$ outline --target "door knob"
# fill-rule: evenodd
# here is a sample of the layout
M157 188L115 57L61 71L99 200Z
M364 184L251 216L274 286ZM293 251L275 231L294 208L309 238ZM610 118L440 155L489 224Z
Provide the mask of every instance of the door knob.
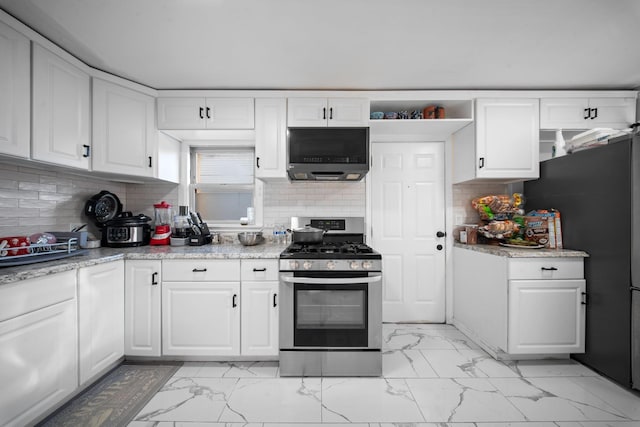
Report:
M446 233L441 231L438 231L436 234L437 237L440 238L445 237L446 235Z
M436 246L436 249L440 251L441 250L443 249L443 245L439 244Z

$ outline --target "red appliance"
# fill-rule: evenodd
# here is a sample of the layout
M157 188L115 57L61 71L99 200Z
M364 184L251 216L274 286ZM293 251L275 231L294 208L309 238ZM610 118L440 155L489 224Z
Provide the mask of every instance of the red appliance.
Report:
M151 245L170 245L171 229L171 205L163 201L158 204L154 204L154 210L155 226L154 233L150 241Z

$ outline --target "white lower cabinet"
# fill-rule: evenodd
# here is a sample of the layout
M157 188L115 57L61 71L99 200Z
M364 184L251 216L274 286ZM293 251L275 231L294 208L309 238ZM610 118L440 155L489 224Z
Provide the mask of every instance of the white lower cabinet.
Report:
M78 297L79 347L80 351L79 362L79 369L80 385L101 374L124 355L124 260L111 262L78 269Z
M159 357L161 353L161 266L162 260L126 260L125 265L125 278L124 351L125 355Z
M0 393L0 426L18 426L29 425L46 411L62 401L78 387L78 348L76 284L75 270L4 285L0 288L0 383L4 392Z
M583 269L583 257L569 258L513 258L478 252L470 249L455 247L453 252L454 274L454 324L462 331L470 336L494 357L514 358L523 355L584 353L586 288Z
M240 286L239 282L164 282L162 290L162 329L163 333L162 346L164 355L191 356L219 356L236 355L240 353L240 311L239 302Z
M278 260L237 260L162 260L162 355L173 356L276 356L278 352Z
M510 280L509 285L509 297L508 354L554 353L579 353L584 352L585 321L584 296L586 291L585 280Z
M240 260L164 260L162 266L162 354L178 356L221 356L238 355L240 350Z

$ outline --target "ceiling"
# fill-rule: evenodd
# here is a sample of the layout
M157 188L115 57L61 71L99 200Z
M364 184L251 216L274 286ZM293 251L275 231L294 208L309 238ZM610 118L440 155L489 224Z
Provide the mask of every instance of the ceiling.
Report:
M0 7L91 66L158 89L408 89L637 89L640 85L640 1L634 0L216 0L0 0Z

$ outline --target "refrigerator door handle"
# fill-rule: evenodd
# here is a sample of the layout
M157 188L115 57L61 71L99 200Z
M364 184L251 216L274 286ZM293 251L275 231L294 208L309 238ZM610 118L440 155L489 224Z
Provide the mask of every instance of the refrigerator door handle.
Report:
M631 286L630 289L630 290L635 291L640 291L640 287Z

